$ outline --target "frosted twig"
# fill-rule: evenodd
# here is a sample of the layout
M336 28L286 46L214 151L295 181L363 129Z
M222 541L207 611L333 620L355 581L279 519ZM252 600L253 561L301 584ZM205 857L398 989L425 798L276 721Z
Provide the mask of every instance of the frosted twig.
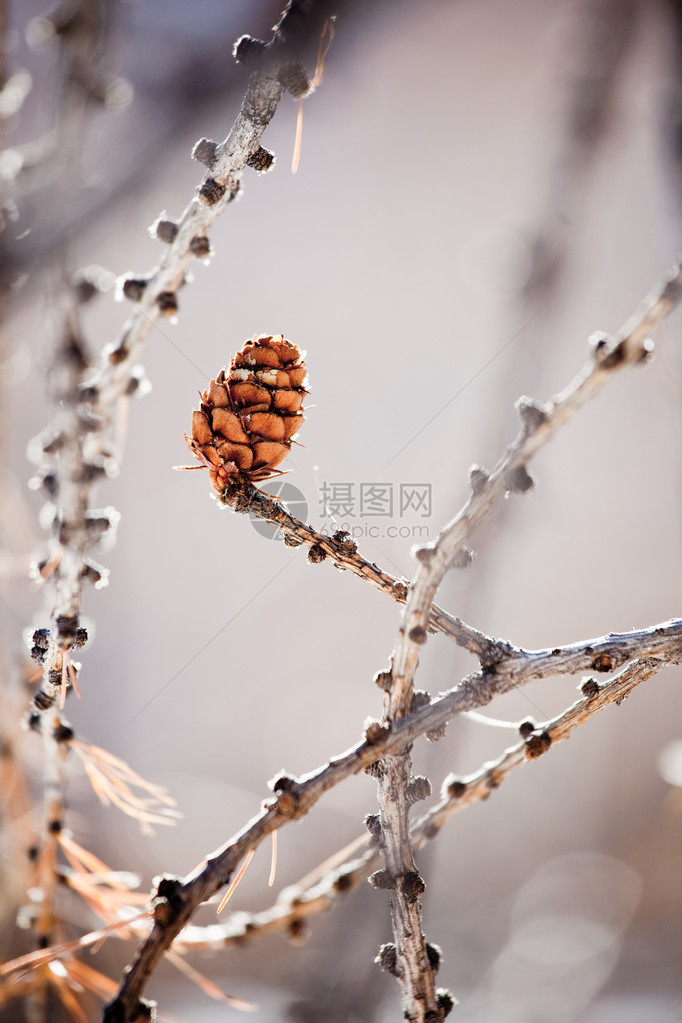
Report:
M443 633L478 657L483 667L496 663L510 648L506 641L492 638L448 613L432 602L444 573L468 550L466 543L473 532L490 511L494 503L509 492L525 492L534 486L525 464L582 405L596 394L619 369L647 361L652 350L648 333L678 305L682 296L682 263L678 262L663 283L655 287L615 335L593 334L589 358L581 372L560 394L542 405L524 396L516 404L522 428L491 473L476 465L470 472L471 495L462 509L444 528L436 541L416 550L422 567L410 587L420 593L416 613L410 612L407 633L413 628ZM286 543L292 546L305 545L309 548L309 560L315 564L328 558L338 569L351 571L402 604L407 600L408 588L406 580L394 577L360 555L355 542L347 532L339 531L331 536L321 533L289 513L284 506L236 475L221 496L221 502L239 512L252 514L280 528Z
M221 495L221 503L239 513L251 514L278 527L282 532L285 544L289 546L306 545L309 549L308 559L313 565L328 559L337 569L349 571L402 604L407 599L408 581L399 579L362 557L349 533L339 530L331 536L320 532L293 516L281 502L274 500L241 476L235 474ZM429 631L443 633L480 658L485 658L494 642L491 638L434 604L431 609L428 625Z
M520 666L525 660L535 672L571 671L585 657L595 658L595 647L600 641L613 654L617 646L614 636L577 648L573 645L562 660L555 650L534 654L493 639L490 656L481 660L481 671L467 677L452 691L400 719L369 725L364 741L301 780L283 776L273 781L275 796L247 826L185 878L164 877L156 890L154 926L122 981L118 994L104 1012L107 1023L131 1023L144 1008L141 998L146 983L164 953L187 924L199 905L228 883L242 857L274 829L305 814L325 790L351 774L390 755L403 751L420 733L437 733L454 714L486 705L495 696L525 682ZM654 291L615 337L595 339L592 355L580 376L544 408L524 398L518 404L523 429L490 475L480 470L472 476L472 494L464 507L440 535L436 543L416 552L422 566L410 590L388 684L397 691L395 706L406 709L419 649L426 639L432 601L439 582L472 531L499 497L511 490L527 489L525 462L570 418L571 414L600 389L617 368L646 358L650 350L647 334L680 300L682 270L679 263L668 280ZM678 620L636 634L638 638L627 641L630 657L640 644L639 656L665 657L669 644L678 651L682 622ZM440 1015L446 1011L446 991L436 1010ZM416 789L424 788L425 780L409 779L418 783ZM389 950L385 965L392 965Z
M186 927L195 911L229 881L246 853L259 845L271 831L305 815L326 791L346 778L392 754L402 752L420 735L442 728L455 714L487 704L497 694L533 680L535 666L531 656L527 678L519 671L512 680L504 675L502 666L468 677L452 690L384 729L368 728L364 739L316 770L298 778L282 774L270 783L275 795L264 801L260 812L231 839L204 860L185 879L164 875L153 894L154 925L122 980L117 996L104 1013L107 1023L128 1023L136 1018L145 984L168 948ZM580 656L593 656L593 651L607 649L619 664L624 658L655 663L662 667L682 659L682 618L631 633L618 634L565 648L567 659L558 661L560 673L582 670L578 667ZM620 645L624 652L622 658L616 657L615 652Z
M255 65L237 121L222 145L201 141L193 154L209 167L202 183L176 226L167 222L156 233L170 242L160 265L144 278L124 285L124 294L135 299L135 310L118 341L103 352L99 366L91 371L81 336L75 297L65 280L60 280L55 303L59 316L59 341L55 352L51 383L57 409L52 426L32 445L38 461L38 480L53 504L53 547L41 570L51 572L54 595L50 629L39 629L34 636L34 655L44 668L42 685L33 702L30 724L42 732L45 746L44 821L37 862L41 897L36 929L37 941L50 944L57 884L57 838L62 825L62 769L68 745L62 741L64 727L55 702L77 678L69 653L88 639L80 623L83 583L102 581L103 571L86 557L93 545L112 529L116 516L112 509L93 511L91 504L93 485L113 469L113 451L108 438L117 404L136 392L141 379L134 365L158 315L177 311L176 292L185 281L190 261L211 253L205 231L238 191L245 164L266 171L273 157L260 147L260 140L286 88L297 96L306 95L309 83L295 56L301 31L318 18L319 4L308 5L307 15L297 4L288 7L269 45L245 38L237 45L237 58ZM66 178L70 161L77 161L82 128L83 101L76 88L84 78L76 73L86 49L86 65L93 63L92 31L99 26L88 4L75 5L67 12L76 22L64 36L74 51L64 73L64 145L60 147L59 174ZM47 1010L44 995L37 989L29 1007L33 1019L43 1019Z
M463 509L442 529L435 541L417 550L420 567L409 588L402 623L385 682L384 721L389 724L410 712L413 696L413 679L418 666L420 649L426 641L431 609L439 584L476 526L483 520L499 497L512 491L526 492L534 485L525 463L582 404L598 391L615 368L645 359L651 348L646 332L679 301L682 290L682 270L679 263L668 281L655 289L614 339L599 336L594 342L592 356L581 375L544 409L524 398L517 403L523 429L490 475L477 466L471 475L472 494ZM413 1023L444 1018L453 1003L449 992L436 993L434 977L440 957L431 955L421 928L419 897L425 886L415 869L407 821L410 804L430 791L427 779L413 779L408 751L375 766L380 806L377 835L383 850L386 867L375 875L377 886L390 888L389 903L393 924L394 944L383 946L379 958L382 967L395 975L401 990L404 1016Z
M441 800L411 825L410 834L413 849L419 849L436 836L444 825L458 812L489 796L514 769L547 752L597 713L614 703L620 704L639 684L674 662L651 658L642 658L629 665L610 681L598 685L591 677L581 684L582 698L556 717L533 727L527 722L520 722L520 728L525 734L523 741L509 748L498 758L485 764L477 771L463 777L450 775L443 782ZM193 949L237 947L270 933L299 934L302 920L332 908L338 899L358 888L381 863L381 853L372 836L368 835L358 839L328 861L301 881L286 888L272 907L257 913L236 912L219 927L186 927L174 944L185 952ZM682 633L678 658L682 660Z

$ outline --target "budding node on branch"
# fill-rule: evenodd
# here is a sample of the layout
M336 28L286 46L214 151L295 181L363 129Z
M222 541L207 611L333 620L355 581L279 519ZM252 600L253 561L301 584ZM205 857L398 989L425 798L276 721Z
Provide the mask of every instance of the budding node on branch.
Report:
M195 143L191 155L193 159L210 169L214 164L216 159L218 144L214 141L206 138L202 138Z
M413 904L417 902L425 890L426 886L422 877L417 872L411 871L400 877L400 888L405 899L408 904Z
M408 784L406 788L406 798L409 804L413 804L427 798L431 795L432 788L429 779L425 776L415 776Z
M431 697L427 690L414 690L411 700L410 710L413 713L425 706L431 705Z
M235 43L233 49L233 56L236 62L246 65L256 63L263 55L267 49L267 44L262 41L244 33Z
M177 237L179 228L177 222L164 218L161 215L150 228L150 233L159 240L167 244L172 244Z
M120 291L125 298L135 303L140 303L148 283L147 279L139 277L126 277L119 283Z
M426 630L421 626L416 626L409 630L408 636L409 640L417 645L421 646L426 644L428 636Z
M392 975L397 975L397 951L396 946L392 943L386 943L381 945L378 955L375 957L374 962L379 965L382 970Z
M50 629L46 628L35 629L32 638L31 656L34 661L40 664L44 662L45 656L49 646Z
M331 885L334 891L339 894L343 894L351 889L353 881L353 871L349 869L338 872Z
M352 538L350 532L343 530L337 530L333 535L332 539L335 543L340 553L350 556L353 556L357 551L357 543Z
M515 406L518 415L527 434L532 434L547 421L548 417L546 409L542 405L531 398L526 396L522 396L516 401Z
M390 670L382 670L375 673L373 680L379 688L386 692L390 692L392 688L393 682L392 675Z
M194 257L204 262L208 262L212 254L212 249L208 238L204 235L196 235L189 241L189 250Z
M171 319L177 316L178 310L178 303L176 294L171 291L163 291L158 294L155 301L160 313L165 317Z
M508 491L515 493L524 494L529 492L535 487L535 482L532 476L524 465L519 465L508 472L505 477L505 484Z
M431 563L435 553L435 548L433 544L430 544L419 547L415 547L412 552L414 557L423 565L427 568Z
M382 831L380 819L378 812L365 815L364 822L372 838L377 844L381 844L382 836Z
M473 494L477 495L484 489L489 479L489 474L484 468L477 464L471 466L469 473L469 481Z
M465 782L460 778L453 775L448 775L444 781L442 792L444 797L454 800L460 799L464 796L467 787Z
M259 173L264 173L270 170L275 162L275 155L260 145L257 150L248 158L247 165Z
M387 738L390 733L390 726L379 721L370 719L365 725L364 732L365 741L371 746L383 741Z
M603 673L607 673L613 670L615 666L612 656L606 652L602 652L596 656L591 665L592 669L595 671Z
M207 177L198 190L198 198L204 205L209 206L217 204L223 197L226 191L226 187L211 177Z
M285 532L283 535L283 542L285 546L292 548L300 547L303 543L302 539L301 541L295 534Z
M595 679L591 677L587 677L582 682L579 688L585 698L590 699L598 695L600 689L599 685Z
M87 638L87 632L83 629L79 629L79 618L77 614L69 615L58 615L55 622L55 640L58 645L64 649L75 643L77 636L81 637L84 632L85 638L80 638L79 646L83 644Z
M441 964L443 956L441 946L427 942L426 945L426 951L430 967L435 974L437 972Z
M438 1005L442 1012L443 1018L447 1017L457 1003L457 1001L449 990L439 988L436 992Z
M552 740L550 735L545 731L538 733L534 733L528 737L525 743L526 751L526 755L528 759L534 759L542 755L550 748Z
M625 357L625 346L622 340L613 346L611 337L606 333L602 331L596 331L589 337L589 344L592 350L595 363L599 366L605 369L613 369L621 363Z
M456 569L463 569L469 566L473 562L474 556L474 552L469 548L465 546L460 547L452 561L452 567Z
M311 86L311 82L305 70L301 64L297 62L288 62L281 67L278 75L278 79L281 85L296 99L300 99L306 96L310 90Z
M55 725L53 732L53 736L56 743L69 743L74 737L74 731L72 727L65 723L58 721Z
M294 918L289 923L287 927L287 937L292 944L298 946L303 945L307 940L311 932L310 926L304 918Z
M381 868L372 873L367 879L369 884L374 888L378 890L390 890L396 888L396 881L387 869Z

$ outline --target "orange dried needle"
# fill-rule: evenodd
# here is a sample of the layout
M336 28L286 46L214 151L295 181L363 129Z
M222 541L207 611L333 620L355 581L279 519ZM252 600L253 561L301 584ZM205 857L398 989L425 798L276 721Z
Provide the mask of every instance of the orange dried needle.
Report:
M68 654L65 651L62 656L61 680L60 691L60 700L59 705L60 709L64 709L69 679L79 699L81 696L77 681L77 674Z
M229 900L248 867L255 852L255 848L251 848L247 854L243 864L229 887L225 895L219 905L217 910L217 914L221 914L220 913Z
M320 38L316 68L310 87L309 92L317 88L322 82L325 60L331 46L334 36L334 20L330 18L325 21ZM299 166L302 142L303 110L303 99L300 99L296 129L294 150L292 158L291 173L296 174ZM328 40L324 40L328 34Z
M181 972L196 984L208 996L241 1011L256 1011L258 1007L253 1003L226 993L183 959L179 954L168 949L165 954L166 959L170 962Z
M277 857L277 837L278 833L277 830L273 830L271 834L272 841L271 854L271 867L267 886L272 887L274 883L276 875Z

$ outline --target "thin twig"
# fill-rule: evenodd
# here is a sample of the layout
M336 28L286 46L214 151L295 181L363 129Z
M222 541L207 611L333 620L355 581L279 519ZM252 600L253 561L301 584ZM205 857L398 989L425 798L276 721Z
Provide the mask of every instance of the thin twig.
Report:
M614 338L594 337L591 356L581 374L544 408L524 398L517 405L523 428L490 475L478 466L471 474L471 495L464 507L440 533L436 540L416 552L420 567L408 590L401 628L391 659L391 671L384 673L384 729L409 714L412 707L414 678L419 662L419 652L426 640L437 588L473 532L501 496L512 491L525 492L534 485L525 463L583 403L596 393L618 367L646 360L652 348L646 333L679 301L682 288L682 268L679 262L669 280L656 288ZM386 865L372 877L375 886L388 889L394 942L383 946L378 959L383 968L394 974L400 986L404 1016L413 1023L442 1019L453 1005L450 993L435 991L436 962L422 932L420 898L425 886L413 859L408 820L410 803L430 791L427 779L413 779L409 750L403 750L374 765L380 810L377 822L377 835ZM355 546L343 533L331 539L333 560L345 555L358 574L391 591L377 567L357 562ZM240 500L244 491L239 481L225 491L222 501L245 511L251 502ZM504 647L497 643L480 658L484 668L492 668L504 655ZM310 548L321 553L311 559L321 561L331 543ZM310 530L305 526L294 539L310 543ZM348 551L333 549L347 545Z
M672 663L653 658L635 660L608 682L598 684L590 677L581 684L582 697L558 716L536 725L529 731L527 722L520 722L520 729L525 733L523 741L509 748L497 759L486 763L477 771L465 776L449 775L443 782L441 800L411 825L410 836L414 850L424 847L459 812L488 797L514 769L546 753L600 711L614 703L620 704L641 683ZM299 934L301 920L329 909L346 894L358 888L381 863L381 853L372 835L365 835L356 840L297 883L287 887L272 907L258 913L238 912L229 917L219 929L212 925L209 934L200 926L186 928L173 945L185 952L211 947L233 948L272 933Z
M524 682L521 673L504 672L501 667L506 655L510 665L518 665L523 654L519 647L507 653L507 645L495 643L494 657L484 664L481 671L463 680L454 691L400 720L368 729L365 740L300 781L283 775L272 782L275 798L264 803L261 812L235 836L185 878L168 877L161 880L154 898L154 925L122 981L117 997L107 1007L104 1018L111 1023L130 1023L146 1009L141 1000L144 987L167 948L189 922L197 907L228 883L242 857L285 821L302 816L329 787L381 758L401 751L420 734L437 731L456 713L486 705L496 695ZM440 579L474 527L482 520L497 498L519 486L524 477L515 473L525 462L620 366L640 361L650 352L646 333L680 301L682 267L678 264L667 282L655 289L614 339L598 339L583 373L544 409L525 398L518 405L522 423L521 432L490 476L481 471L472 478L472 494L467 504L443 532L436 544L419 552L421 567L428 570L426 588L418 574L405 615L404 633L400 645L400 664L394 660L391 682L405 691L406 669L425 640L432 600ZM641 633L642 655L664 656L665 639L677 652L682 624L679 620ZM593 656L594 643L580 653ZM573 646L567 661L580 652ZM534 670L543 670L536 659Z
M477 465L470 472L471 495L463 507L434 542L419 549L416 555L423 565L410 587L419 593L417 613L410 612L406 635L413 629L443 633L478 657L484 667L497 662L510 646L503 640L494 639L448 613L432 602L442 577L459 557L472 533L487 515L496 501L510 492L525 492L534 485L525 465L582 406L596 394L619 369L647 361L652 351L649 334L679 303L682 296L682 263L678 261L666 279L655 287L614 336L594 335L588 360L580 373L562 392L544 405L523 396L516 404L522 429L490 474ZM305 545L310 549L308 557L313 564L329 559L338 569L351 571L400 603L405 603L408 592L407 580L394 577L359 555L355 541L345 531L339 531L331 536L320 533L291 514L283 506L239 476L234 476L221 496L221 503L241 513L250 513L280 528L286 544L293 546Z
M178 224L164 230L174 235L159 266L137 284L136 308L117 343L103 352L99 367L91 372L82 342L75 297L68 284L60 280L56 306L60 313L60 340L55 352L52 387L57 409L52 426L33 444L39 467L38 477L54 507L53 548L46 562L52 571L53 599L50 630L37 630L33 648L44 669L42 685L33 702L31 724L43 734L45 752L43 833L39 843L38 870L41 898L35 937L40 944L50 944L55 920L54 901L58 885L57 840L63 821L63 767L68 745L62 741L64 728L56 702L77 679L69 652L87 640L80 619L84 583L102 579L102 571L87 558L92 546L110 530L116 517L112 510L95 512L91 505L93 486L113 469L113 451L108 438L118 403L133 394L139 381L134 368L144 342L159 315L177 309L176 292L185 281L190 261L211 252L205 232L218 214L238 194L243 167L258 156L254 166L264 171L273 161L260 147L260 139L286 89L305 95L309 82L295 60L299 26L309 20L298 4L290 4L269 45L243 38L238 56L256 63L239 115L227 139L220 145L205 143L197 147L194 154L209 166L203 181ZM60 147L59 173L66 183L80 152L84 99L78 85L86 78L78 72L86 49L86 66L93 64L92 35L99 23L86 3L67 12L76 22L77 31L64 34L71 44L71 61L64 73L64 145ZM46 1017L46 999L38 988L28 1009L36 1020Z
M407 597L408 581L391 575L372 562L365 559L358 551L356 543L347 532L340 530L330 536L320 532L293 516L281 502L274 500L241 476L234 475L221 495L220 503L240 513L251 514L279 528L282 532L285 544L292 546L305 545L310 549L308 559L313 565L328 559L339 570L347 570L404 605ZM495 643L493 639L433 604L428 624L429 631L443 633L481 659L488 656Z
M387 728L368 728L365 738L321 767L299 778L281 774L270 783L275 795L264 802L260 811L241 831L203 861L184 879L165 875L153 894L154 925L124 977L117 996L104 1013L107 1023L133 1021L140 1010L140 1000L145 984L166 950L189 922L196 909L227 883L250 848L255 848L274 830L305 815L325 792L348 777L390 755L400 753L422 734L438 730L457 714L489 703L495 695L533 680L535 664L529 659L529 674L526 679L520 670L506 677L501 664L494 670L478 673L465 679L454 689ZM661 667L679 661L682 656L682 618L652 628L571 645L559 672L570 671L571 663L577 664L580 646L584 658L603 643L614 656L620 640L629 657L656 661Z

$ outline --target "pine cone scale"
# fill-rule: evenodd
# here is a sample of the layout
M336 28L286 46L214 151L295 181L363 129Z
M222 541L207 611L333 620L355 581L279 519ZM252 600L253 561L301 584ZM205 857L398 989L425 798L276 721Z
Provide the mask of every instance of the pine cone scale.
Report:
M213 432L221 434L226 440L244 444L248 444L249 440L248 436L244 429L242 422L238 414L222 407L218 407L213 409L211 420Z
M230 408L231 405L227 389L224 385L212 381L209 388L208 395L208 403L217 408Z

